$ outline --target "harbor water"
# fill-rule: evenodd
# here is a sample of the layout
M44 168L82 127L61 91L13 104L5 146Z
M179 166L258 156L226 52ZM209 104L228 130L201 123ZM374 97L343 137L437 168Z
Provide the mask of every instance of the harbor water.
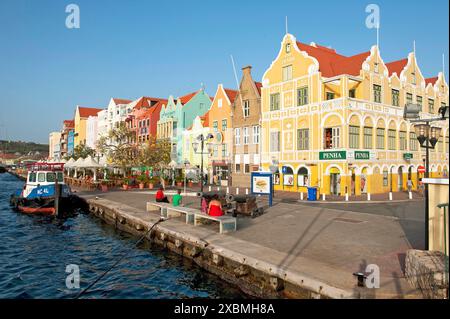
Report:
M69 289L66 284L66 277L72 274L66 267L78 267L80 274L80 289L85 288L121 257L125 253L132 253L86 293L82 298L237 298L246 297L242 292L201 269L192 262L178 255L162 250L145 242L135 247L137 238L121 232L90 215L82 212L65 219L61 219L39 216L30 216L15 212L9 206L9 196L16 189L22 187L24 182L9 174L0 174L0 298L56 298L60 299L73 298L81 291L75 288Z

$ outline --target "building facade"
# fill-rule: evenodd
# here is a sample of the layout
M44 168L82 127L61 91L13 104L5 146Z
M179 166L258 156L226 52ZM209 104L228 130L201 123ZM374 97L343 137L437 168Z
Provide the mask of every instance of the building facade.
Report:
M63 126L61 131L60 148L60 155L61 159L65 158L68 154L68 139L69 131L73 131L74 129L74 121L72 120L64 120L63 122Z
M198 91L176 99L171 96L169 98L166 105L163 104L160 113L160 118L157 123L157 139L169 139L172 146L172 159L178 163L176 164L182 164L183 160L183 131L187 128L193 125L194 119L198 116L203 116L210 108L212 101L203 88Z
M188 160L190 169L201 169L201 163L203 156L203 174L210 174L211 168L209 158L210 160L210 155L208 154L206 146L207 142L205 142L205 147L202 154L202 152L199 145L198 150L194 150L193 143L196 142L200 145L200 143L196 138L201 134L206 137L211 131L209 126L209 122L208 111L205 115L201 116L196 116L191 127L183 131L182 148L183 159L181 163L182 164L186 163Z
M107 133L113 128L119 127L119 123L124 122L129 115L130 115L132 111L132 106L129 104L133 101L127 99L111 98L107 108Z
M87 120L86 125L86 144L89 148L96 149L97 145L98 131L98 115L94 116L90 115Z
M61 132L57 131L55 132L51 132L49 135L49 151L48 158L51 160L59 160L61 157L60 149L61 137Z
M251 172L260 170L260 131L261 109L261 83L254 81L251 74L251 66L247 66L242 69L243 73L238 92L232 105L233 148L233 167L231 177L233 186L242 187L250 187Z
M448 105L448 86L441 72L436 78L424 79L413 52L404 59L385 64L376 45L369 51L349 57L339 54L335 50L312 43L308 45L297 41L291 34L285 34L278 55L264 74L261 100L262 110L262 149L261 153L263 170L277 170L274 189L305 192L307 186L318 186L321 193L342 195L349 194L379 193L404 190L408 179L412 180L415 190L422 175L418 172L423 165L424 151L420 149L412 124L403 119L403 108L408 102L422 105L422 117L436 117L439 106ZM448 122L442 121L435 124L442 127L442 135L436 149L431 151L431 176L442 176L448 173Z
M232 159L233 144L232 109L232 104L234 103L238 90L225 89L222 84L219 84L210 109L208 113L211 132L214 136L214 150L209 158L211 170L210 175L214 177L217 176L217 183L223 185L231 185Z
M87 137L87 121L90 116L97 116L97 113L102 110L97 108L92 108L77 106L75 113L74 120L74 147L77 147L79 145L86 145Z
M153 136L156 137L157 133L157 123L159 119L161 109L163 104L167 104L167 100L158 98L146 97L142 97L130 103L132 111L126 120L128 128L136 133L133 141L136 143L142 143L148 141L152 135Z
M97 114L97 138L95 139L99 140L102 137L107 136L109 132L108 109L100 110Z

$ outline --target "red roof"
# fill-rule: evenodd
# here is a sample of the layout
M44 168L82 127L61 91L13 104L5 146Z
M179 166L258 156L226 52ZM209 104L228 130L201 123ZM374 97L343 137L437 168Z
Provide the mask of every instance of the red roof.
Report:
M94 108L82 107L80 106L78 107L79 111L80 117L85 118L89 117L90 116L97 116L97 113L100 111L102 111L102 109Z
M408 61L408 59L403 59L395 61L387 63L386 62L386 66L389 72L389 76L390 76L395 72L399 78L400 76L400 74L405 67Z
M116 105L121 104L128 104L133 101L126 99L113 98L113 100Z
M189 102L198 92L198 91L194 92L193 92L183 96L179 98L178 98L183 105Z
M64 120L63 123L63 125L67 127L68 128L73 128L74 126L74 120Z
M200 118L202 121L202 126L204 127L208 127L209 125L209 111L207 112L202 116L200 116Z
M427 85L430 83L433 85L435 84L438 79L438 77L432 77L434 78L429 78L425 79L426 86Z
M370 51L365 52L349 57L336 53L335 49L328 48L318 45L308 45L300 42L296 42L299 49L306 52L310 56L316 58L319 63L319 69L323 76L330 77L343 74L354 75L359 75L362 67L362 64L370 54Z
M255 82L255 84L259 93L259 95L261 95L261 91L262 83L260 82Z
M224 89L224 90L230 101L230 103L233 103L237 95L238 91L236 90L228 89Z
M166 101L168 101L167 100L159 98L148 97L142 96L144 97L139 98L136 103L134 107L137 108L145 107L149 107L157 103L154 102Z

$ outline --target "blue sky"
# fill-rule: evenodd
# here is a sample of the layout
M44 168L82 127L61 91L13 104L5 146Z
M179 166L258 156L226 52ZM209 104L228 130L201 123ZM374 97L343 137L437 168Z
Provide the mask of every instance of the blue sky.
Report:
M255 79L259 80L278 52L280 43L285 31L285 16L288 15L289 31L300 41L317 43L335 48L340 54L351 55L366 51L376 42L376 32L365 27L366 6L371 3L379 4L381 12L380 48L385 62L405 57L412 49L414 39L419 63L425 77L433 76L442 70L442 52L446 57L446 77L448 73L448 25L448 0L404 1L347 0L343 1L231 1L209 1L79 0L0 0L0 139L22 140L48 143L49 131L60 130L63 120L72 118L76 105L105 108L111 97L134 99L143 95L161 97L180 96L198 89L203 82L209 94L213 95L219 82L230 88L236 88L230 57L232 53L238 68L251 63ZM81 15L81 29L66 29L66 6L71 3L78 4Z

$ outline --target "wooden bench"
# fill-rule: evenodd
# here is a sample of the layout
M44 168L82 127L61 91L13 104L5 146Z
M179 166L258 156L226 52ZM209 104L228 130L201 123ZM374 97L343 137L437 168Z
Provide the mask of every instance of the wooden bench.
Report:
M151 201L153 202L147 202L146 205L146 210L149 211L159 211L161 216L161 217L165 218L169 217L167 215L167 208L173 207L170 205L172 204L161 202L155 202Z
M194 224L196 227L201 219L205 219L214 221L219 222L220 227L219 230L220 234L225 233L232 232L236 231L237 227L236 219L235 217L227 216L211 216L197 211L194 216Z

